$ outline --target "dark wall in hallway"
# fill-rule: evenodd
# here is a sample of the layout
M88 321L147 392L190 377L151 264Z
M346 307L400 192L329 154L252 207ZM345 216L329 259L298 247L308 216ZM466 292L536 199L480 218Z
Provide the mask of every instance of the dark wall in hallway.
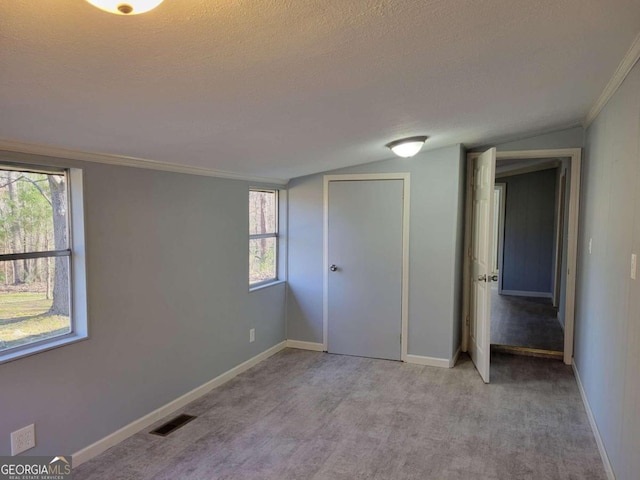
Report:
M496 179L496 183L506 183L505 228L502 285L503 292L523 292L551 295L553 284L555 213L557 168Z

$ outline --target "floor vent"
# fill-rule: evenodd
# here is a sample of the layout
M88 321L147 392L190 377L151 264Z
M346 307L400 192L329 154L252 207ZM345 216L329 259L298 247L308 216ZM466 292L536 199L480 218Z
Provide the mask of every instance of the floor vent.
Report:
M196 418L196 416L181 414L155 429L148 433L156 435L165 437L176 430L185 425Z

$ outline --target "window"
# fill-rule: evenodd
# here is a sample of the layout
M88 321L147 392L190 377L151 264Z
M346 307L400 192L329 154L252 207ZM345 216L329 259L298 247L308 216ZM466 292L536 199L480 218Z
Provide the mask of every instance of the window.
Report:
M278 262L277 254L278 250L278 190L251 189L249 193L249 231L250 235L249 244L249 284L253 287L277 280L278 276L277 266Z
M74 318L73 272L75 268L84 284L84 270L74 258L73 240L71 233L70 171L62 169L0 165L0 362L46 349L86 336L86 321L81 326ZM86 318L86 304L80 311ZM81 204L75 211L82 212Z

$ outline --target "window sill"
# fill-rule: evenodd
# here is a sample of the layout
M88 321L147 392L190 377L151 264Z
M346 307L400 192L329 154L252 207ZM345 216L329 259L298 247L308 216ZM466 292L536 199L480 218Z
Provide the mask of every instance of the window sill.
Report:
M53 339L45 343L31 346L25 346L14 351L0 354L0 364L7 363L25 357L37 354L46 351L81 341L86 340L89 336L85 334L79 334L74 334L66 335L59 338Z
M264 289L270 287L285 283L285 280L276 280L264 284L260 284L254 287L249 287L249 292L252 292Z

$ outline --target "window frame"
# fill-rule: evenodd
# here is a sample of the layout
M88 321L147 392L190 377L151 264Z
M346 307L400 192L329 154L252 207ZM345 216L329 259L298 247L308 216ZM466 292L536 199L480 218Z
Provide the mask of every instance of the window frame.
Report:
M66 182L67 234L67 249L20 253L0 254L0 262L33 258L54 258L62 256L68 258L68 272L69 332L51 337L8 348L0 352L0 364L5 363L79 341L83 340L88 338L88 330L86 296L86 280L84 242L84 210L83 173L82 169L40 165L14 162L0 158L0 170L58 175L63 174Z
M280 217L279 213L280 201L280 191L276 188L254 186L249 188L248 195L250 198L251 192L257 192L274 193L274 199L275 229L274 233L258 234L251 234L251 220L249 217L249 244L254 240L265 238L275 238L275 256L274 260L275 266L275 277L253 283L251 283L251 268L248 264L249 291L257 290L269 285L279 283L280 281L280 270L279 266L280 258Z

